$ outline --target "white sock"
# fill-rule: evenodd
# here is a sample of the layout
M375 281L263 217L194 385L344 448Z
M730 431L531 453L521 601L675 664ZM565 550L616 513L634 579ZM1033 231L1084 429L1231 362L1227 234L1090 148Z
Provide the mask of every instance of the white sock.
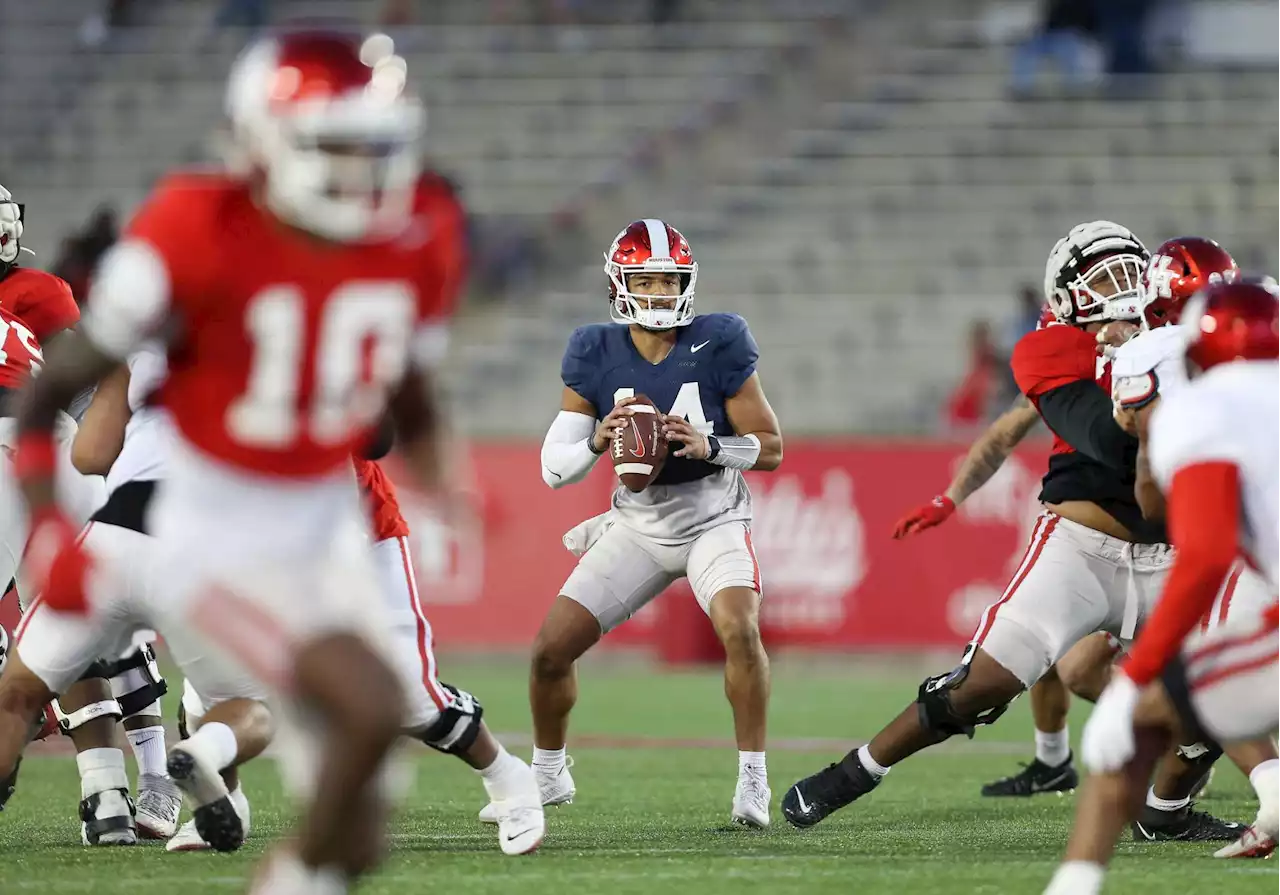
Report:
M1101 865L1086 861L1068 861L1059 866L1044 895L1097 895L1101 892L1105 871Z
M739 776L743 775L747 768L753 769L763 773L767 773L766 758L766 752L759 752L739 751L738 755L739 761Z
M1070 755L1069 736L1068 728L1064 725L1062 731L1052 732L1035 731L1035 758L1049 767L1059 767L1067 761Z
M167 777L167 763L164 726L152 726L135 730L127 730L126 735L138 764L139 774Z
M238 751L238 744L234 731L226 724L215 721L204 723L188 740L183 743L183 747L191 751L212 764L220 771L233 764Z
M1173 800L1168 800L1162 799L1156 796L1153 787L1148 790L1146 801L1147 806L1156 810L1166 812L1172 812L1180 810L1185 807L1191 802L1189 797Z
M564 747L553 750L540 749L535 747L533 756L532 765L543 770L557 771L566 765L566 751Z
M527 784L530 769L522 760L508 752L500 745L498 755L490 765L477 771L481 778L487 794L494 801L501 801L508 798L523 785Z
M76 758L81 780L82 799L110 789L129 789L129 782L126 772L123 752L119 749L111 748L95 748L78 753Z
M1251 771L1249 779L1258 797L1259 809L1255 823L1262 831L1274 837L1280 834L1280 760L1273 759L1261 763Z
M863 767L874 777L878 779L888 774L891 768L880 765L872 757L868 746L866 744L857 751L858 758Z

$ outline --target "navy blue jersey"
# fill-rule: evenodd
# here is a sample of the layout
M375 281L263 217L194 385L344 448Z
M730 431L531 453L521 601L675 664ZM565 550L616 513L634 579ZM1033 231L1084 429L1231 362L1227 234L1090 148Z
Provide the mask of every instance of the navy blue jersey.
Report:
M688 326L678 328L676 344L659 364L650 364L636 349L627 326L611 323L586 325L573 331L561 365L564 384L595 406L596 418L601 420L620 398L636 395L648 396L662 412L683 417L703 434L734 435L724 405L755 371L759 350L743 318L735 314L715 313L697 316ZM720 467L701 461L669 456L655 484L668 485L701 479L718 471Z

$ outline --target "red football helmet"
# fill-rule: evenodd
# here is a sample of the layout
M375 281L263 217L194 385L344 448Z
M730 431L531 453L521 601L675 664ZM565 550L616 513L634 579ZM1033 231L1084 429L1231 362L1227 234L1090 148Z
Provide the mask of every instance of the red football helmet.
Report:
M1154 251L1142 275L1143 311L1143 328L1148 329L1178 322L1184 305L1196 292L1214 283L1235 281L1239 274L1239 269L1231 255L1213 240L1199 237L1179 237L1165 242Z
M644 219L633 222L617 235L605 255L604 269L609 280L610 314L614 322L640 325L649 329L667 329L688 325L694 318L693 305L698 267L685 237L673 227L658 219ZM678 273L682 292L677 296L655 296L631 293L628 284L627 275L641 273ZM655 306L655 302L670 303L670 307Z
M254 40L233 64L226 99L235 153L234 166L262 176L265 205L283 220L330 240L351 241L395 235L407 225L420 164L416 148L426 120L421 106L406 93L407 66L384 34L365 38L341 32L302 31Z
M1236 360L1276 360L1280 349L1280 295L1273 280L1213 284L1197 294L1187 303L1183 313L1184 325L1188 332L1187 359L1202 370Z

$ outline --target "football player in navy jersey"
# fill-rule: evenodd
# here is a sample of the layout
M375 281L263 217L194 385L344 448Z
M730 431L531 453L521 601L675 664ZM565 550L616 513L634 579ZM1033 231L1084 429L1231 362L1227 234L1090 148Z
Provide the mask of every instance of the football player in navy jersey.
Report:
M696 315L692 309L698 268L685 237L663 221L648 219L630 223L613 242L605 256L612 322L585 326L572 332L562 365L564 388L560 410L545 438L541 456L543 479L555 489L584 479L633 411L628 406L635 395L645 395L662 410L671 452L658 478L641 493L617 487L608 511L579 525L565 536L566 547L582 558L550 609L533 647L530 682L535 748L533 764L546 805L569 802L576 791L564 757L568 718L577 696L575 662L605 634L632 616L676 580L686 576L726 651L725 691L733 712L740 765L731 814L733 821L758 829L769 824L770 793L765 764L766 712L770 685L768 660L759 635L760 575L751 541L751 496L742 471L774 471L783 459L780 427L755 371L759 351L743 317L722 313Z

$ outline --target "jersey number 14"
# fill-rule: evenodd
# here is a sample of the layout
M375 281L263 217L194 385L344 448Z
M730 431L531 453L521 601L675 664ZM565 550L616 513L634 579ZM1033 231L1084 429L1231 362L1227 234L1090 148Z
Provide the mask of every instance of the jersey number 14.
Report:
M714 427L706 418L701 399L699 384L695 382L687 382L682 385L672 406L666 413L670 416L683 417L699 432L705 435L712 435ZM635 396L635 388L618 388L613 394L615 405L623 399Z
M244 443L267 448L287 447L303 434L319 445L333 445L376 422L384 407L386 389L399 381L405 370L414 303L413 294L406 284L390 282L354 282L341 285L324 303L311 359L307 359L307 303L300 289L288 285L266 288L248 304L245 323L254 348L246 392L228 407L227 430ZM312 369L312 383L304 398L304 372Z

